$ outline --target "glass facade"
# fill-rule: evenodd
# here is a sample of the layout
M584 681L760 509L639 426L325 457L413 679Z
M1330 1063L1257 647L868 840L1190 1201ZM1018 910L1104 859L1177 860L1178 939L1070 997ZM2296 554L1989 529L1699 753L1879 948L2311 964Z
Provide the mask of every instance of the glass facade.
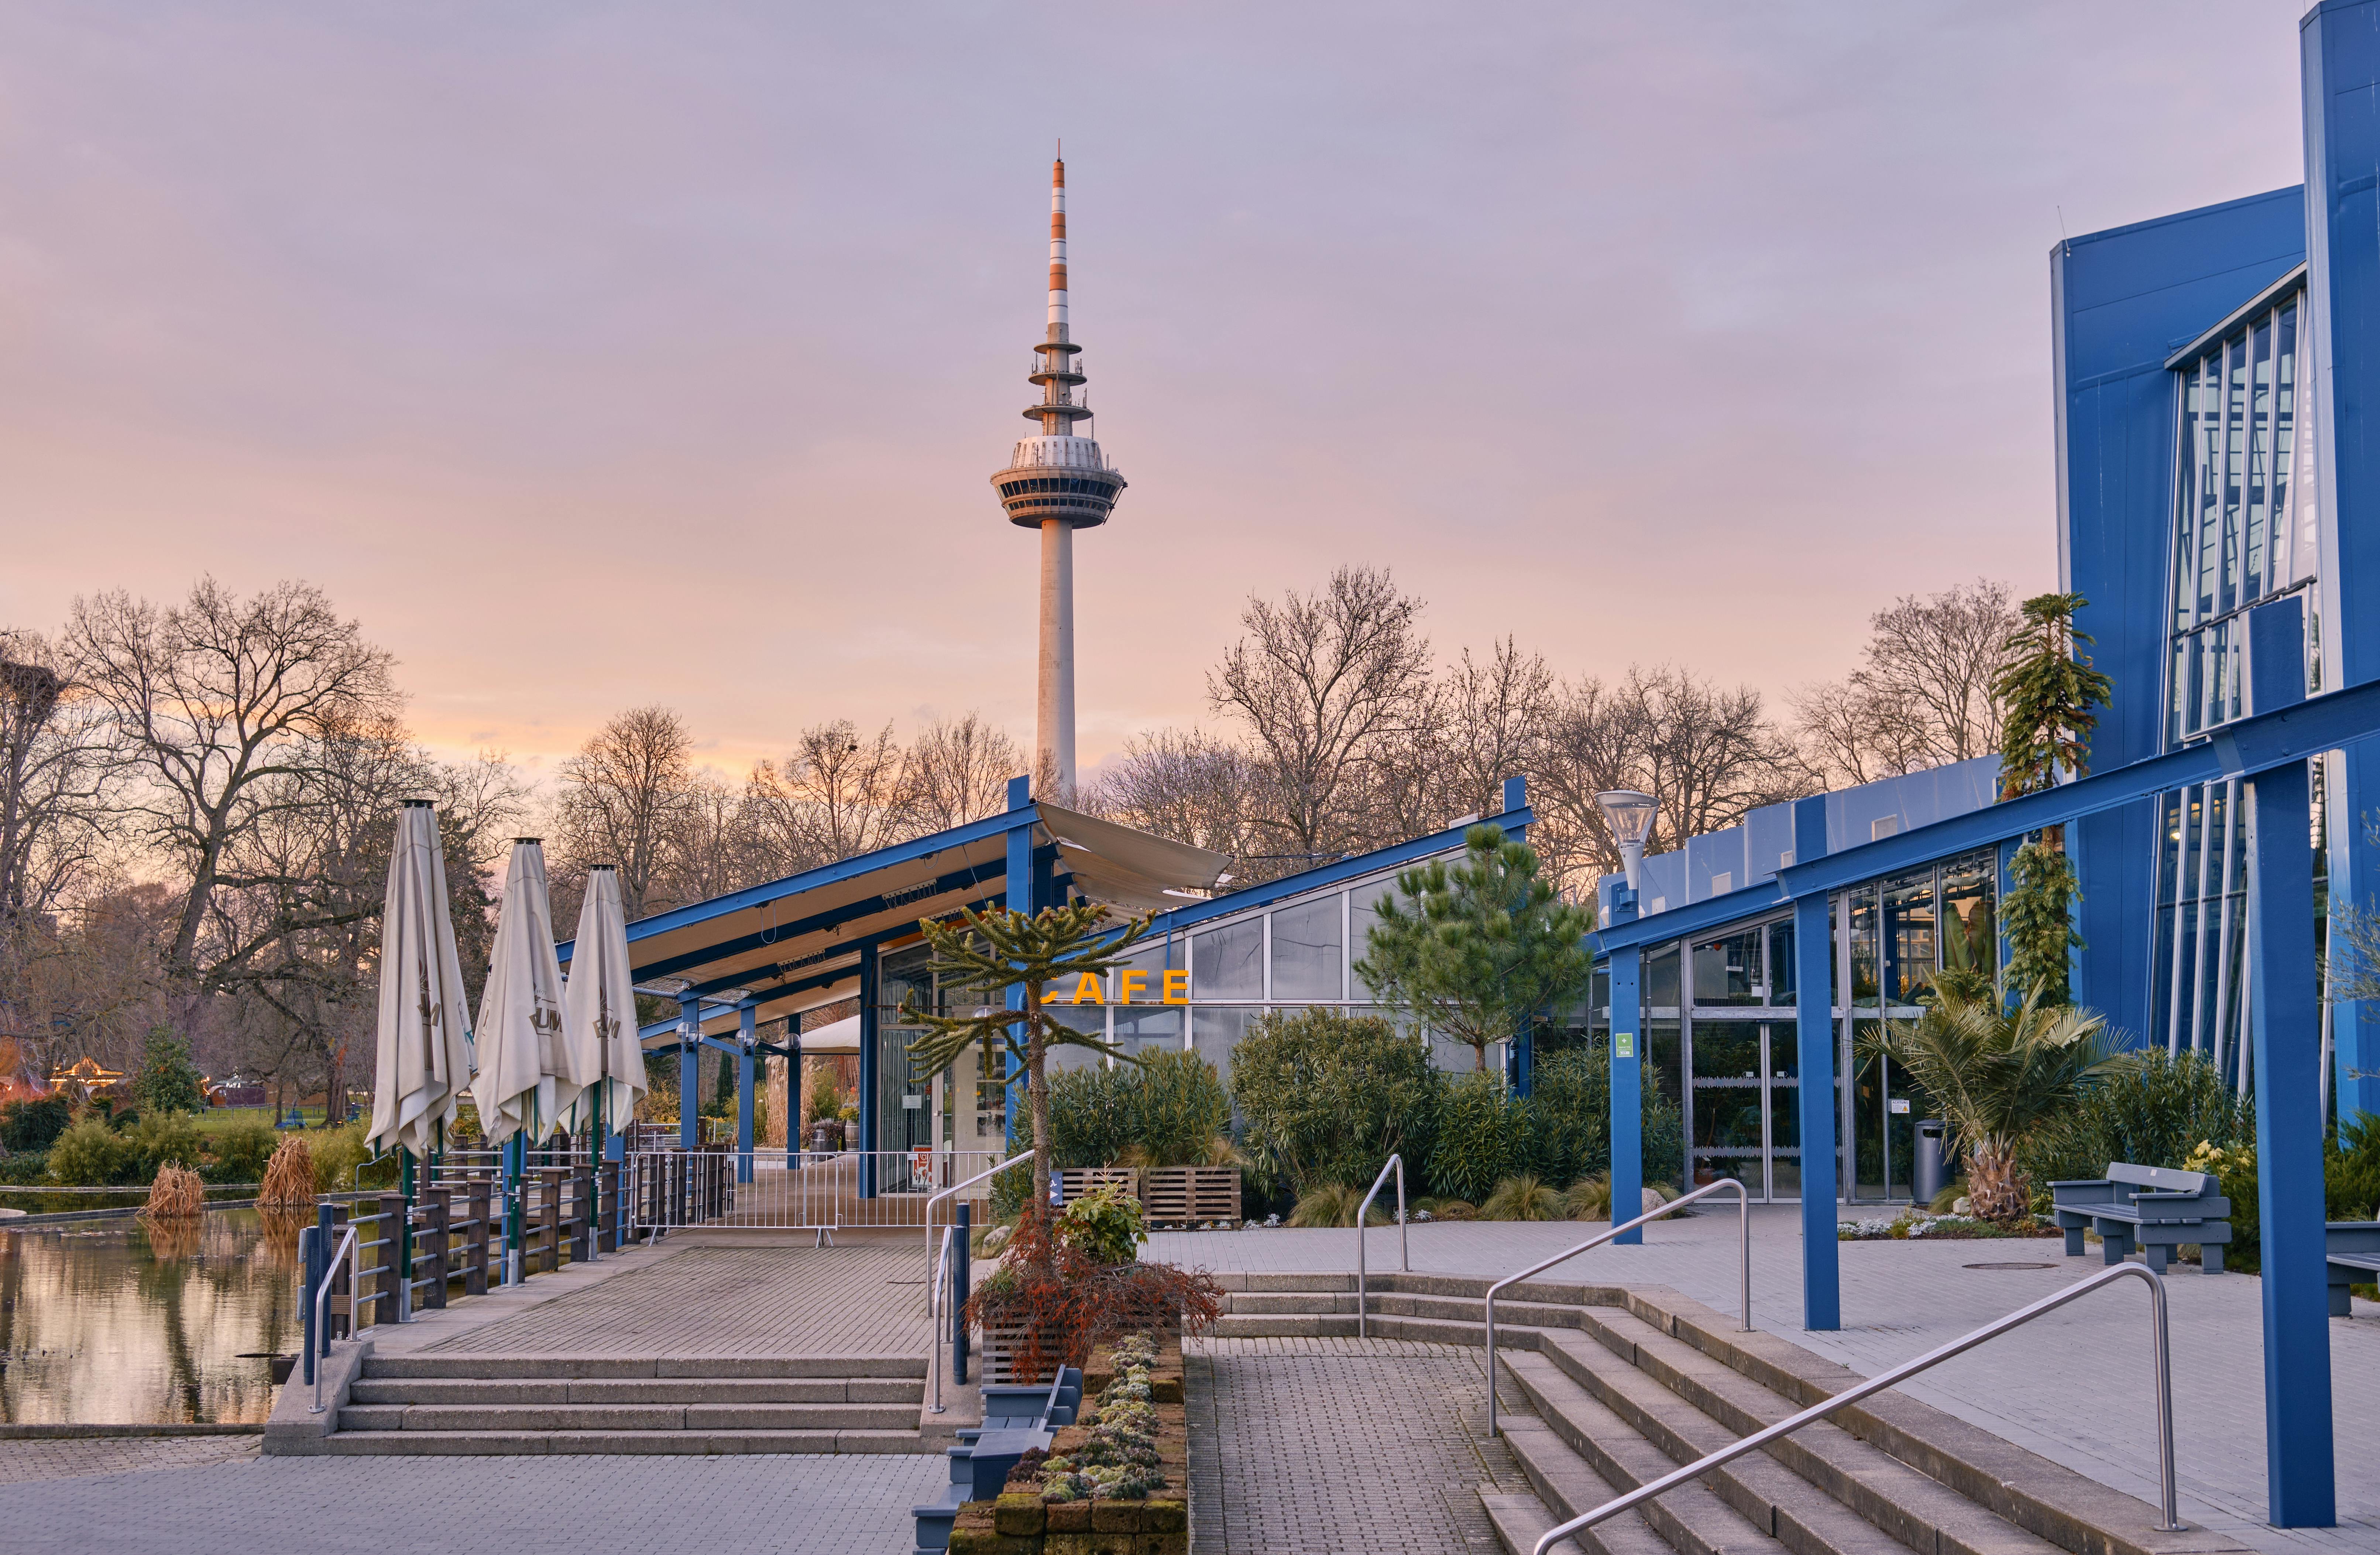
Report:
M2243 683L2246 612L2254 605L2296 592L2306 609L2308 691L2320 689L2320 556L2312 442L2300 430L2311 422L2313 373L2301 289L2293 288L2254 310L2224 337L2174 371L2179 422L2166 735L2168 748L2195 740L2248 711ZM2208 1056L2245 1091L2245 838L2240 783L2229 779L2163 796L2156 831L2156 905L2146 1040ZM2313 806L2317 874L2326 868L2320 794ZM2319 761L2312 767L2318 790L2325 771Z
M1800 1191L1800 1040L1793 971L1794 929L1790 917L1774 917L1687 942L1646 945L1642 955L1646 1083L1682 1109L1687 1144L1676 1178L1699 1185L1730 1175L1742 1180L1756 1199L1797 1200ZM1998 968L1996 856L1985 850L1838 893L1831 905L1836 987L1850 995L1834 1008L1839 1138L1848 1143L1838 1174L1848 1200L1903 1200L1909 1196L1916 1121L1930 1113L1929 1100L1875 1048L1881 1022L1916 1019L1928 976L1939 967L1973 967L1992 976ZM1592 1027L1597 1041L1609 1029L1609 974L1597 975Z

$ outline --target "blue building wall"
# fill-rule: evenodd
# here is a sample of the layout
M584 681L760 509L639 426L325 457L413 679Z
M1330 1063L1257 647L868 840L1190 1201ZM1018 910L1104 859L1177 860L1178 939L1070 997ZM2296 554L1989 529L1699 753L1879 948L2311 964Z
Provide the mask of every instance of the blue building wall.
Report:
M2306 259L2304 190L2289 188L2070 239L2051 255L2061 587L2090 601L2077 625L2096 638L2094 662L2114 680L2114 700L2093 742L2094 766L2102 770L2139 759L2162 748L2171 587L2168 566L2174 526L2176 408L2167 358ZM2081 822L2068 832L2082 893L2078 929L2091 949L2078 968L2075 998L2107 1014L2114 1027L2138 1035L2149 1026L2155 914L2155 804L2145 802Z
M2321 614L2327 629L2323 652L2325 684L2347 686L2380 678L2380 524L2370 517L2380 502L2380 6L2373 0L2328 0L2308 13L2301 27L2308 185L2319 192L2319 216L2310 234L2309 275L2325 437L2317 446L2325 572ZM2334 760L2333 778L2344 777L2345 793L2331 796L2331 892L2369 909L2380 894L2380 849L2365 833L2380 805L2380 742L2366 741ZM2380 1113L2380 1014L2367 1006L2335 1010L2336 1086L2342 1118L2361 1110Z

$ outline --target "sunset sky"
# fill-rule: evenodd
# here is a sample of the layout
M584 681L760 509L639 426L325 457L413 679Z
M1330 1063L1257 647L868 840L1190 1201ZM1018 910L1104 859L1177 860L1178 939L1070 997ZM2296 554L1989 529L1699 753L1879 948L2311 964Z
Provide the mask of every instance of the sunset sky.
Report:
M1342 562L1391 566L1445 653L1512 632L1570 675L1669 660L1771 692L1846 672L1876 605L1989 574L2033 592L2056 581L2046 251L2059 237L2298 182L2297 3L1342 6L118 5L28 2L0 9L0 626L54 630L79 592L180 593L203 571L245 592L286 576L316 581L397 656L418 735L447 755L493 747L540 772L620 707L668 702L733 775L825 717L901 724L974 709L1029 736L1037 541L1003 520L987 481L1027 426L1053 142L1067 147L1075 318L1101 442L1131 483L1112 523L1078 540L1081 743L1087 766L1144 727L1210 720L1204 683L1247 594L1314 586Z

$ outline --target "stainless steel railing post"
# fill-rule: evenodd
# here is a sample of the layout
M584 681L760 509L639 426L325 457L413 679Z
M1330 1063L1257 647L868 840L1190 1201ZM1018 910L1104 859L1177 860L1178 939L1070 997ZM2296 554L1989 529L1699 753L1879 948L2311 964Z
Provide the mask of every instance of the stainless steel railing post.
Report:
M324 1274L315 1295L311 1342L317 1354L309 1356L315 1391L310 1413L320 1414L324 1411L322 1390L323 1363L330 1350L325 1314L327 1299L334 1282L331 1273L345 1255L350 1261L350 1338L355 1338L356 1329L354 1315L360 1309L360 1270L357 1224L351 1221L340 1244L323 1265Z
M1485 1359L1488 1387L1488 1419L1490 1437L1500 1434L1495 1363L1496 1340L1495 1307L1497 1294L1505 1287L1608 1242L1624 1233L1669 1214L1692 1202L1731 1186L1739 1198L1741 1251L1741 1330L1751 1331L1750 1246L1747 1190L1740 1181L1730 1178L1718 1180L1622 1224L1617 1223L1599 1235L1489 1285L1485 1300Z
M1368 1303L1366 1261L1367 1219L1369 1207L1393 1168L1396 1175L1400 1240L1401 1270L1410 1272L1405 1192L1402 1158L1401 1153L1391 1155L1384 1164L1360 1205L1354 1220L1358 1234L1359 1338L1368 1338Z

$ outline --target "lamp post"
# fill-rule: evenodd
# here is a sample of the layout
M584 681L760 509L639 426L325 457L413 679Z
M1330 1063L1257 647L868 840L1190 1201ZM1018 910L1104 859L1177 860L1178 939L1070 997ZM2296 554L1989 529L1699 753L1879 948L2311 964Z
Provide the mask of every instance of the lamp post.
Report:
M1616 1225L1641 1213L1643 1196L1642 1141L1642 1045L1641 950L1633 945L1614 949L1609 957L1610 1063L1611 1221ZM1633 789L1600 792L1596 799L1624 863L1626 886L1614 893L1609 917L1613 924L1635 919L1642 857L1659 809L1656 798ZM1613 1240L1621 1244L1642 1244L1642 1229L1623 1233Z

